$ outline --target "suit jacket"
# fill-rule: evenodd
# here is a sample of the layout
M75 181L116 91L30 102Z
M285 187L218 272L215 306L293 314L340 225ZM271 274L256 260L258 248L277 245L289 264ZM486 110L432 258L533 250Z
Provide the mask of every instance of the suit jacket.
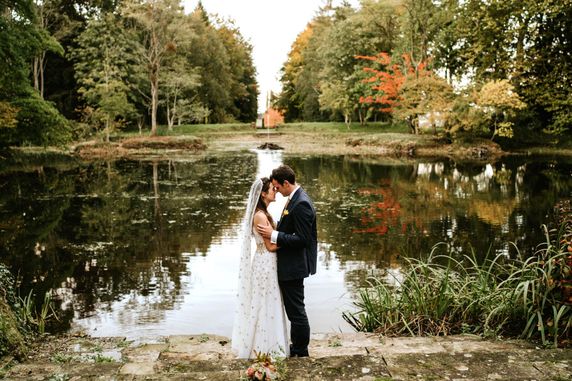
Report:
M303 189L299 188L292 197L287 208L283 213L277 227L278 234L277 241L279 248L277 251L277 257L278 279L282 281L306 278L308 276L316 273L317 259L317 235L316 214L314 206L312 201Z

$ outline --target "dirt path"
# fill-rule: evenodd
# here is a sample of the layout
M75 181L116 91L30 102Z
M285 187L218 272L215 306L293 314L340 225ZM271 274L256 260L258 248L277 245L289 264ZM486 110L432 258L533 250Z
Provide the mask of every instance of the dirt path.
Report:
M312 357L289 359L277 362L282 380L513 380L572 380L572 349L539 349L528 343L520 341L487 341L471 336L460 336L425 338L393 338L381 339L376 335L357 333L353 334L313 334L310 351ZM251 361L235 359L230 350L229 338L204 334L189 336L171 336L156 342L140 343L128 342L121 338L57 337L48 337L33 350L28 360L23 363L12 366L4 376L9 380L240 380Z

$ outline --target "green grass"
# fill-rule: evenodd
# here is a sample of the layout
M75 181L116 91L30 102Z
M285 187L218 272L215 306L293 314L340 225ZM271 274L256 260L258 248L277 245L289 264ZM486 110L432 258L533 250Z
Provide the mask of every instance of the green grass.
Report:
M352 313L347 312L342 316L358 331L378 332L385 335L440 335L468 333L494 337L507 336L541 340L543 345L555 347L572 336L572 306L565 301L566 289L572 278L572 256L568 251L572 221L551 236L546 231L546 240L535 255L529 258L509 259L501 255L478 262L474 253L458 259L447 253L439 254L440 245L436 246L426 259L408 259L403 272L403 279L396 279L398 287L392 287L380 279L371 279L371 287L362 289L355 304L359 311Z
M60 364L64 364L72 362L75 358L74 356L69 354L65 353L58 352L52 356L50 360L54 363Z
M392 124L377 122L371 122L363 126L358 123L352 123L349 129L344 123L334 122L310 122L306 123L287 123L282 125L276 129L270 129L280 133L293 133L302 132L328 134L378 133L409 133L408 128L402 124ZM167 126L162 125L158 127L158 136L194 135L198 136L211 135L236 134L251 134L257 131L267 131L264 129L253 129L249 123L231 123L229 124L201 124L174 126L172 131L168 131ZM126 137L139 136L139 131L125 131L116 133L117 137ZM143 135L149 134L149 129L145 129Z

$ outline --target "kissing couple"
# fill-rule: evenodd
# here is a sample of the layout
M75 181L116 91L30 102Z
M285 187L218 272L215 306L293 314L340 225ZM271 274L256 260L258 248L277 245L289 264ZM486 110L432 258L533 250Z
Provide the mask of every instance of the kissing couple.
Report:
M272 171L270 178L256 179L251 187L243 224L239 271L238 299L235 314L232 336L232 349L239 358L252 358L256 353L266 353L279 357L308 357L308 346L310 338L310 328L304 304L304 278L315 274L317 262L317 237L316 214L313 202L307 194L296 182L295 172L288 165L282 165ZM275 222L267 209L268 205L275 200L276 191L288 198L279 221ZM290 323L290 341L288 337L286 315ZM256 248L252 248L252 237L254 237Z

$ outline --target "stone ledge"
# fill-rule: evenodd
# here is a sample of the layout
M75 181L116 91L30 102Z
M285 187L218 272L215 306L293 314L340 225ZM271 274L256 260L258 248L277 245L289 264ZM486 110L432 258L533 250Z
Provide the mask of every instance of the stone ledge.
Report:
M562 349L540 349L528 342L517 340L491 341L472 336L380 338L376 335L363 333L313 334L309 350L312 357L278 360L277 364L285 380L301 381L313 380L453 380L572 380L572 348ZM214 335L203 334L167 337L164 343L130 343L120 338L99 338L64 336L51 338L38 346L28 360L21 364L15 364L5 375L7 380L45 380L61 378L71 380L238 380L252 361L235 358L231 351L229 338ZM96 349L102 353L117 351L121 354L119 361L84 355L93 354Z

